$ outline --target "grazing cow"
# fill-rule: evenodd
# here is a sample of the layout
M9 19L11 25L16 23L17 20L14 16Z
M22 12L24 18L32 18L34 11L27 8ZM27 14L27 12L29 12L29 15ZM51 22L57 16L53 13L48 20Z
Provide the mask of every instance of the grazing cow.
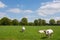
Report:
M53 32L53 30L52 29L48 29L44 31L47 37L48 37L52 36Z
M22 28L22 32L24 32L25 31L25 27L23 26Z
M42 33L46 33L44 31L46 30L40 30L37 32Z
M45 33L46 36L49 37L53 34L53 30L52 29L48 29L46 30L39 30L39 33Z

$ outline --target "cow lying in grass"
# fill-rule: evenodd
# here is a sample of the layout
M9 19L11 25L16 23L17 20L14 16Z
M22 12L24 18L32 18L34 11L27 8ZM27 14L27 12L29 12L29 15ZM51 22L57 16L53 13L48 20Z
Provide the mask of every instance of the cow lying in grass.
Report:
M51 35L52 37L53 31L52 29L48 29L46 30L39 30L39 33L45 33L46 36L50 38Z

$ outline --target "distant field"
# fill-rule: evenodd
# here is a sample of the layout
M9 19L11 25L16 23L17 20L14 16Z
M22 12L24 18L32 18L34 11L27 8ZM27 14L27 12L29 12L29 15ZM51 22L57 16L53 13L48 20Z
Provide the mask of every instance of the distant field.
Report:
M60 40L60 26L26 26L26 31L24 32L20 32L21 30L21 26L0 26L0 40ZM54 34L53 35L50 39L46 38L43 38L46 36L44 34L40 34L38 31L38 30L43 29L49 29L50 28L54 30Z

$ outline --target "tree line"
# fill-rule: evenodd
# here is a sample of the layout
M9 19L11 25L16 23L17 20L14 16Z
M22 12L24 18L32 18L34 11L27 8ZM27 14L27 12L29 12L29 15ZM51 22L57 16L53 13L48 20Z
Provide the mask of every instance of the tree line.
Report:
M42 19L35 19L34 22L28 22L28 19L27 18L23 18L19 21L16 19L14 19L12 20L6 17L4 17L0 19L0 25L22 25L31 26L35 26L48 25L60 25L60 20L55 21L54 19L50 19L48 24L46 21L47 20Z

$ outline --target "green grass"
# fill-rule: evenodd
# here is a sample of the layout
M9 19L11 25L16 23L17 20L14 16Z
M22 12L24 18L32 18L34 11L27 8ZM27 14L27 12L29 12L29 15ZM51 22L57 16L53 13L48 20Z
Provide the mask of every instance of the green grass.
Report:
M60 26L25 26L26 28L25 32L20 32L21 30L21 26L0 26L0 40L60 40ZM38 31L38 30L45 29L49 29L50 28L54 30L53 36L50 37L52 38L43 38L46 36L44 34L40 34Z

